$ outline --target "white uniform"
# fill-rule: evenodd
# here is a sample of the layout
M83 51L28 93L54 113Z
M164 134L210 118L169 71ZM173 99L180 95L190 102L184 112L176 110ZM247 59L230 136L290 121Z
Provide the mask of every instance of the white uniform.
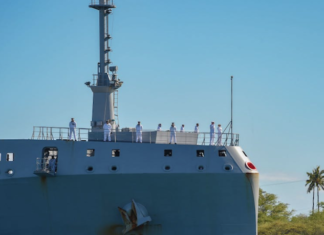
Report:
M196 125L194 131L195 133L199 133L199 126Z
M175 144L177 142L176 137L176 126L171 126L170 129L170 143L172 143L172 138L174 141Z
M104 141L107 141L107 136L108 138L109 143L111 140L111 131L112 127L110 123L107 124L106 122L103 126L104 132Z
M157 129L157 131L161 131L161 126L158 126Z
M184 127L182 126L181 125L180 132L184 132Z
M72 121L74 122L71 121L69 124L69 138L71 141L72 137L72 132L74 136L74 138L76 141L75 130L77 126L76 122Z
M214 145L215 139L215 126L216 125L212 124L210 126L210 145Z
M139 139L140 143L142 143L142 125L138 124L137 126L136 124L136 141L137 143Z
M223 145L222 144L222 127L218 126L217 129L218 134L217 132L218 135L217 144L219 146Z

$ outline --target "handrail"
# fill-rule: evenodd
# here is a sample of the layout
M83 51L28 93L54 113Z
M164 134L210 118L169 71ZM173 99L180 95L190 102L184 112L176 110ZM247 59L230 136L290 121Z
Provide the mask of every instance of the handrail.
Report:
M113 2L115 1L111 0L104 0L103 3L105 5L113 5ZM91 5L99 5L100 4L100 0L91 0L90 6Z
M183 132L176 132L176 138L178 144L194 145L212 145L227 146L232 144L232 142L234 146L239 146L239 134L233 133L233 142L231 139L232 138L231 133L223 133L220 135L214 132L214 138L211 139L211 135L210 132L204 132L196 133L193 131L185 131ZM31 139L44 140L65 140L74 139L70 137L70 127L54 127L38 126L34 126L32 135ZM169 144L171 132L168 130L164 131L150 130L143 130L142 133L142 138L144 143L157 144ZM93 131L89 128L75 128L75 133L77 141L103 141L104 130L99 130ZM135 128L128 128L127 131L116 129L111 130L111 141L116 142L130 142L135 143L137 134Z

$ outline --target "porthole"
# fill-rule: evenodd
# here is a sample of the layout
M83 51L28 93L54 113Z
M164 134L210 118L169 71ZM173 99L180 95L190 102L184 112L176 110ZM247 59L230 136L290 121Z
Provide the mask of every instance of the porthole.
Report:
M114 165L115 166L111 166L110 170L111 168L111 171L116 172L118 169L118 167Z
M200 165L197 167L198 171L204 171L205 167L202 165Z
M170 171L171 169L172 168L168 165L167 164L164 168L165 171Z
M13 176L15 172L14 171L13 169L8 169L6 172L7 176Z
M229 164L225 164L227 165L224 165L224 170L227 171L232 171L233 170L233 166Z
M87 169L88 172L93 172L94 170L95 169L91 166L88 166Z

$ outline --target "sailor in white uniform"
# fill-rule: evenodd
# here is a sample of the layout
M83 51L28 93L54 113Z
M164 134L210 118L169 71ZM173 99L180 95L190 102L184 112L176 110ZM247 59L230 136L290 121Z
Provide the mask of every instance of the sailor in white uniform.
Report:
M169 143L170 145L172 143L172 139L176 145L177 140L176 139L176 127L174 123L173 122L170 128L170 143Z
M217 141L217 145L220 146L222 145L222 129L221 124L218 124L217 131L218 137Z
M102 141L107 141L107 138L110 143L111 139L111 131L112 127L110 123L110 120L107 120L105 124L103 125L104 135L104 140Z
M75 123L74 118L71 118L71 122L69 124L69 138L71 141L72 137L72 133L73 133L75 141L76 141L75 130L77 126L76 121Z
M210 145L214 145L215 139L215 126L214 122L211 122L210 129Z
M157 131L161 131L161 129L162 125L160 124L158 124Z
M180 132L184 132L184 129L185 125L183 123L180 129Z
M197 123L194 130L195 133L199 133L199 123Z
M56 166L56 160L53 155L52 157L49 161L49 168L50 172L54 172L55 174Z
M142 142L142 124L141 126L140 121L138 121L138 124L136 126L136 142L140 141L141 144Z

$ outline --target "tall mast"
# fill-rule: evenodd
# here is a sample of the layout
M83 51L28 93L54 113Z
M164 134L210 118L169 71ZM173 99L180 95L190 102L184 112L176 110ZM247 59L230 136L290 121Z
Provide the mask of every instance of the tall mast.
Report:
M231 123L230 127L231 133L231 146L233 146L234 145L233 140L233 76L231 76Z
M94 74L93 81L93 85L87 84L91 89L93 93L93 106L91 126L92 126L92 131L98 131L102 130L102 126L107 120L111 120L112 126L114 130L116 126L115 120L114 105L114 98L113 93L124 83L119 80L117 75L118 67L116 66L110 66L111 62L109 55L111 51L109 45L109 41L111 37L109 33L109 16L111 13L113 8L116 8L112 0L92 0L89 7L95 9L99 11L99 42L100 62L98 63L97 74Z

